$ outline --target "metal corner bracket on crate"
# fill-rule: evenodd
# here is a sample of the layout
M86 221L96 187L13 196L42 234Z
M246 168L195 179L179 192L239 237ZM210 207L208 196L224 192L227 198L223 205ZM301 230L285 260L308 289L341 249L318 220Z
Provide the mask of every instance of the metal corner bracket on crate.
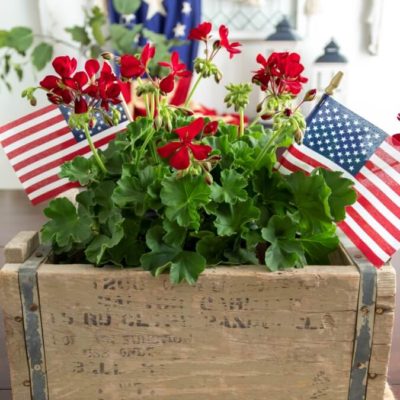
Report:
M50 253L51 247L49 246L40 245L33 253L23 264L19 270L19 282L21 298L24 328L25 328L25 339L31 384L31 392L33 400L48 400L48 395L46 367L41 319L37 278L37 269Z
M19 270L19 283L21 296L25 338L31 385L32 400L49 400L47 382L45 354L41 319L37 278L37 270L40 265L48 256L51 250L49 246L40 245L23 264ZM372 349L372 342L374 323L377 286L377 276L376 269L362 256L351 247L346 247L346 251L350 254L360 273L360 284L358 301L356 330L354 340L354 347L349 389L348 400L364 400L366 395L369 365Z

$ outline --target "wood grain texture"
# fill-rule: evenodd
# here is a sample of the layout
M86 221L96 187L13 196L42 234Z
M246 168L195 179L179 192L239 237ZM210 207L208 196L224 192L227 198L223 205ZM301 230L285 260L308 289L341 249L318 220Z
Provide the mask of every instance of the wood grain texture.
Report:
M391 347L394 318L395 297L396 287L396 274L394 268L389 264L384 266L378 271L377 284L377 292L376 309L373 338L372 347L373 345L369 373L367 396L367 400L380 400L385 389L387 379L389 356Z
M0 301L3 311L3 316L5 328L7 352L10 365L11 385L13 392L13 400L25 400L30 399L30 391L29 384L30 380L29 375L26 355L22 317L21 302L19 292L18 274L19 264L6 264L0 271Z
M0 346L0 390L3 389L10 389L10 378L8 364L8 360L6 352L5 346ZM0 343L5 343L5 336L3 320L1 309L0 310Z
M134 270L97 269L82 265L41 265L38 273L50 398L61 400L101 399L120 400L137 399L182 400L243 399L262 400L312 399L345 400L347 395L358 294L359 276L355 267L308 267L303 270L268 273L257 267L208 269L194 288L186 285L171 286L166 276L155 279L146 272Z
M32 253L39 245L39 234L35 231L21 231L12 239L7 243L4 249L5 263L23 263Z

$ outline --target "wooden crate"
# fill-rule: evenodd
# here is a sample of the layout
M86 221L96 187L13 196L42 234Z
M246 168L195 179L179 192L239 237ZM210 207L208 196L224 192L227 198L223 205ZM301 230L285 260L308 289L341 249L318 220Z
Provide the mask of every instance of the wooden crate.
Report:
M62 265L42 264L37 272L38 299L43 337L48 396L50 400L287 400L347 400L353 353L360 279L359 271L340 253L334 266L309 266L304 269L268 273L261 267L250 266L207 269L195 286L182 285L172 286L166 275L155 279L147 272L132 269L122 270L110 267L97 268L87 265ZM6 264L0 272L0 299L4 314L14 400L30 400L30 376L26 354L18 272L21 264L37 245L37 236L31 232L22 232L6 248ZM378 271L376 314L373 337L373 346L367 385L367 400L392 399L389 389L385 389L393 320L395 285L395 272L389 264Z

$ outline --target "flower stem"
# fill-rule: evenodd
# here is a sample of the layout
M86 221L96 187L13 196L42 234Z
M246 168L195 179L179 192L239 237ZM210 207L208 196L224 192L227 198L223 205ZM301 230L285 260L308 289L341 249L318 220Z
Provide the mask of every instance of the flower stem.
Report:
M243 136L244 134L244 109L242 108L240 108L239 112L240 118L239 133L239 137Z
M84 132L90 148L95 159L98 165L104 174L108 172L97 151L97 150L92 141L89 130L87 125L85 125L84 128Z
M151 117L151 113L150 109L149 100L148 94L145 94L143 97L145 105L146 111L146 115L147 117Z
M184 105L185 108L188 108L190 101L192 98L202 78L202 75L199 75L188 96Z
M155 98L156 94L154 93L152 94L150 94L150 115L153 120L155 117Z
M277 137L281 132L280 128L279 130L278 128L271 136L267 143L266 144L262 149L255 161L254 165L254 169L257 169L262 160L265 156L269 150L271 145L275 140Z

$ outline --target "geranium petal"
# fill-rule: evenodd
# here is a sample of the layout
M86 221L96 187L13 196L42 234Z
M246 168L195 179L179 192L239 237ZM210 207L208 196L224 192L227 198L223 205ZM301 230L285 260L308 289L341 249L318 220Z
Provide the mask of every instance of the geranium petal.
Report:
M167 76L160 81L160 89L165 93L169 93L173 91L174 87L174 76L172 73Z
M179 136L182 141L190 141L194 139L203 129L204 125L204 118L200 117L191 122L189 125L178 128L174 130L174 134L175 133Z
M212 147L207 145L189 144L189 146L192 152L195 159L198 160L202 160L206 159L211 151L212 151Z
M73 77L73 81L74 79L77 83L80 89L82 89L84 85L88 82L88 77L86 73L82 71L78 71Z
M179 170L183 170L188 168L190 164L190 160L188 148L185 146L181 146L179 150L170 158L169 162L172 167Z
M158 154L163 158L168 158L172 156L182 145L182 143L180 142L170 142L165 145L158 148L157 149Z
M42 87L48 90L51 90L57 87L58 87L58 83L60 82L60 78L57 77L52 75L48 75L39 83L41 87Z
M95 75L96 75L100 68L100 66L99 62L95 59L89 59L85 64L85 69L89 77L91 78Z

